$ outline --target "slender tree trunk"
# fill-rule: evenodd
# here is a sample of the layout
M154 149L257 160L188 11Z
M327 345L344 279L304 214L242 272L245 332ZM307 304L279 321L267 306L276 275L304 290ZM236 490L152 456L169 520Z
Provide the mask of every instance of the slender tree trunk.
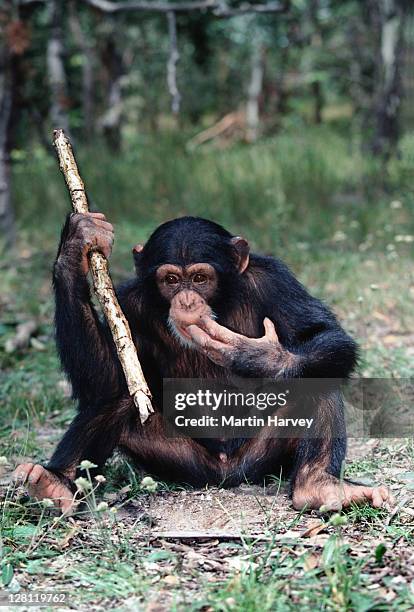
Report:
M95 57L93 49L88 38L83 31L80 21L78 12L75 3L72 1L69 6L70 11L69 16L69 25L74 39L82 54L82 109L84 132L87 140L89 141L94 133L95 124L94 103L94 77Z
M4 33L5 28L3 24L6 20L5 18L3 23L0 24L0 228L1 236L7 248L14 244L16 235L15 228L15 220L11 194L11 181L10 176L11 172L10 155L10 134L12 122L12 110L14 87L13 61ZM6 10L10 7L6 3Z
M179 55L177 43L177 30L175 13L172 11L167 13L169 40L169 54L167 64L167 82L168 88L171 98L171 111L176 118L179 115L181 98L177 83L177 64L179 60Z
M11 186L10 175L11 171L8 133L11 116L12 92L10 80L10 76L4 73L4 65L0 65L0 70L3 74L0 75L0 228L2 236L7 246L14 244L15 238L15 222L11 196Z
M403 33L404 11L401 3L396 0L381 0L380 4L381 18L381 47L378 57L378 80L379 84L375 104L376 127L372 143L372 149L375 154L388 158L395 149L398 143L400 130L399 122L402 97L401 63L403 44Z
M322 114L324 103L321 84L318 80L312 81L311 87L314 100L314 123L318 124L322 124Z
M313 31L311 38L311 47L313 48L314 52L319 54L322 46L322 39L319 21L319 0L311 0L309 5L310 19L312 25ZM311 90L314 102L314 121L317 125L322 123L322 114L324 103L323 89L320 80L316 79L311 83ZM314 64L312 67L313 70L317 70L319 66Z
M255 142L257 139L259 131L260 115L260 98L262 93L264 70L264 58L265 56L263 46L259 44L254 44L252 53L250 82L248 89L248 99L246 107L246 126L247 124L246 138L248 142Z
M120 150L122 142L121 130L123 110L122 85L122 78L124 74L124 65L123 58L116 41L117 37L116 26L112 24L110 33L106 36L100 53L100 57L103 69L106 104L106 109L98 121L98 127L102 132L106 140L109 147L116 152Z
M289 32L287 35L289 42L286 46L280 49L279 66L274 78L273 83L271 81L271 93L269 103L269 115L276 115L273 119L274 124L280 123L280 118L288 112L288 102L289 96L286 84L286 78L288 70L290 47L291 49L291 43L289 37Z
M54 128L63 128L69 134L69 120L67 111L68 107L68 92L64 62L64 54L65 50L64 46L63 29L62 21L64 4L61 0L49 0L49 14L50 34L47 46L47 68L51 99L50 104L50 118Z

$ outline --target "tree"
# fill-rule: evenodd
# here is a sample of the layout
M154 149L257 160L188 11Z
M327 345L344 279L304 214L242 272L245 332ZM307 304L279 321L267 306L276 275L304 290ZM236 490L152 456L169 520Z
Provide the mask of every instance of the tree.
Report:
M372 149L375 154L388 158L396 147L398 143L400 131L400 111L403 92L401 74L402 68L403 28L406 3L396 0L380 0L380 2L370 3L373 21L379 24L380 36L380 45L377 56L377 79L378 85L374 102L374 110L376 122L374 136L372 142Z
M19 79L19 59L29 46L30 40L29 30L20 16L19 8L14 6L13 0L5 0L0 10L0 227L6 246L13 246L15 239L15 222L11 194L11 165L10 156L19 107L17 100L17 94Z

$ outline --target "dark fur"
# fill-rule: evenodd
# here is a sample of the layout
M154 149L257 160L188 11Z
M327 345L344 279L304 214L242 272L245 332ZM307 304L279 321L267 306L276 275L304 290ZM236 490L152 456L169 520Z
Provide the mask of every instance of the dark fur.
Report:
M80 257L75 236L70 236L69 220L64 227L54 272L54 285L56 300L56 340L62 364L72 384L74 396L79 400L79 413L57 448L47 468L56 473L63 473L86 458L101 466L118 445L148 471L165 480L176 480L201 486L207 483L236 485L245 480L260 482L268 474L279 475L281 466L292 474L292 483L303 465L321 466L330 474L338 477L345 454L345 431L341 398L334 391L319 400L320 439L302 440L254 439L204 443L182 439L172 440L164 437L161 419L155 416L143 428L138 421L136 409L129 398L125 382L107 326L101 322L92 305L88 282L79 270ZM167 326L169 305L160 295L155 282L155 271L161 264L171 263L183 266L197 262L209 263L217 270L219 281L217 294L211 305L219 323L243 335L257 338L263 335L263 319L268 316L274 323L281 344L296 356L295 362L282 373L285 378L347 378L356 364L357 351L355 343L341 328L335 317L323 303L310 295L283 263L275 258L251 255L249 267L244 274L238 274L236 253L230 241L233 236L216 223L197 218L185 217L161 225L152 235L141 253L134 253L137 277L118 288L118 297L131 328L145 375L152 392L156 409L162 407L162 379L178 377L227 379L228 372L194 350L184 349L170 333ZM272 377L272 364L266 363L259 351L257 355L236 354L232 372L245 376ZM218 452L226 452L230 458L225 466L217 458Z

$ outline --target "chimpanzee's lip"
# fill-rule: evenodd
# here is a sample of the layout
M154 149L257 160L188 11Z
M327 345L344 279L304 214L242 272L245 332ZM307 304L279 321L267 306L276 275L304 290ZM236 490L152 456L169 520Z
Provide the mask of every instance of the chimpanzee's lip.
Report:
M190 340L192 339L190 335L186 330L188 326L187 327L183 327L179 326L176 325L176 328L179 333L187 339Z

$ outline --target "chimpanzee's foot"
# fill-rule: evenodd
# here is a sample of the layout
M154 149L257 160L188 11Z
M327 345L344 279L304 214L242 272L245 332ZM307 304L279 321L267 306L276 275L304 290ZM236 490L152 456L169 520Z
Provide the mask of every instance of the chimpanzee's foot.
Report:
M52 500L57 508L61 509L64 514L70 514L75 508L77 504L71 491L57 476L40 465L31 463L26 463L18 466L13 473L13 478L16 483L25 484L30 496L40 500L47 498Z
M298 510L305 509L319 509L322 507L327 511L335 511L340 510L345 507L349 507L351 503L360 504L368 503L377 508L383 507L385 503L392 505L396 502L388 488L384 486L375 487L353 484L346 481L341 481L325 474L321 480L311 479L302 484L295 486L293 494L293 507Z

